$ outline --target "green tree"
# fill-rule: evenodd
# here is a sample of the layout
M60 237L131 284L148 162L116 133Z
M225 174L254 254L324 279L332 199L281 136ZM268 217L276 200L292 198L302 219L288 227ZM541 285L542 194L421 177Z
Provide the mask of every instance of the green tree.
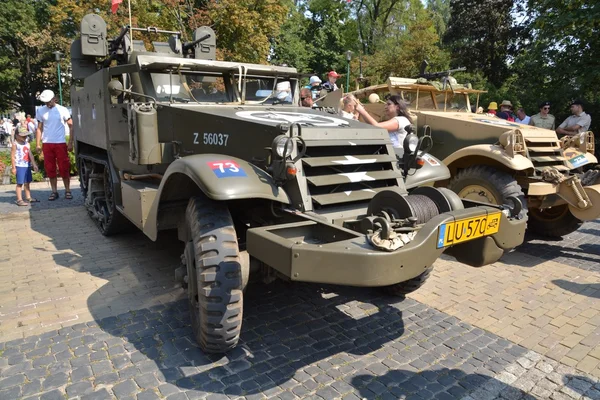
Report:
M513 17L514 7L514 0L450 0L451 17L443 41L453 56L453 61L472 70L481 70L489 81L498 87L502 85L503 80L509 75L508 58L514 55L516 39L520 33L519 29L515 26Z
M519 73L518 85L522 88L522 95L527 105L537 110L537 103L541 100L550 100L553 104L552 110L560 122L569 115L568 106L570 100L576 98L584 99L586 112L593 114L591 130L600 135L600 94L597 89L600 84L600 22L600 3L589 0L574 0L566 2L557 0L530 0L528 4L529 12L533 17L528 27L531 39L515 62Z
M450 18L450 0L427 0L427 9L430 12L432 21L435 27L436 32L441 39L446 31Z
M291 3L285 23L281 27L280 34L272 39L272 55L270 60L273 64L280 65L285 64L296 68L301 72L312 72L308 66L312 64L313 54L313 48L312 44L309 40L309 28L308 30L309 19L304 16L304 11L303 7L296 7Z
M59 49L60 39L47 34L48 2L41 0L5 0L0 10L0 109L15 108L24 110L28 113L34 114L35 98L36 94L48 86L54 86L58 83L56 74L51 67L53 58L52 51Z
M365 73L369 84L376 84L384 82L389 76L410 77L418 75L420 63L425 59L429 61L431 70L447 68L449 57L438 45L439 37L428 10L425 10L420 0L410 0L402 6L402 11L398 11L390 15L392 23L387 29L385 36L381 41L373 55L365 57Z

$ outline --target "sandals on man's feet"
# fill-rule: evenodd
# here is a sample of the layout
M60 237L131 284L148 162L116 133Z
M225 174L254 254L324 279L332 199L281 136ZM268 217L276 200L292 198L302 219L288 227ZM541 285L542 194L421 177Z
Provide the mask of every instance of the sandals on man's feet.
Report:
M72 193L70 191L66 191L65 194L65 199L69 200L73 199Z
M19 206L28 206L31 205L27 202L23 200L19 200L15 203Z
M25 200L30 203L36 203L40 201L34 198L29 198Z
M53 201L59 198L59 193L57 192L52 192L48 199L49 201Z

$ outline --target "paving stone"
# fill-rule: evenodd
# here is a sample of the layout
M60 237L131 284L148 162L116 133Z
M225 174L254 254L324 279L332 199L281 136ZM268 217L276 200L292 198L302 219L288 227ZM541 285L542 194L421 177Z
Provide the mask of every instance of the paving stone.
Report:
M138 387L134 381L130 379L128 379L113 386L112 389L113 394L118 398L130 395L134 393L138 390Z
M91 367L87 366L83 367L80 367L72 371L70 377L71 375L71 381L74 382L78 382L82 380L87 379L93 376L93 373Z
M160 383L158 380L154 375L154 374L150 373L146 374L135 377L135 381L137 385L143 389L150 389L158 387Z
M69 397L74 397L81 396L85 394L92 393L93 391L93 387L91 383L89 382L80 382L70 385L69 384L66 388L66 392Z
M40 400L64 400L65 397L63 393L58 390L53 390L40 395Z
M64 373L56 373L58 374L53 374L48 376L43 382L42 387L46 390L63 386L63 385L67 384L68 380L68 375Z
M147 390L137 394L137 400L160 400L160 397L153 391Z

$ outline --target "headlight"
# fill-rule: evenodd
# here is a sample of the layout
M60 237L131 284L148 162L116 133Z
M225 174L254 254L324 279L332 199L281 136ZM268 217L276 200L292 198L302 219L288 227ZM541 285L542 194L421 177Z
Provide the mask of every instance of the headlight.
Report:
M276 137L273 144L273 148L275 148L277 155L283 158L290 156L293 150L293 143L292 139L287 136L282 136ZM286 143L288 148L286 150ZM289 140L289 145L288 143Z
M410 134L406 136L406 137L403 144L404 149L407 150L412 153L416 151L417 149L418 144L419 140L417 135L413 134Z

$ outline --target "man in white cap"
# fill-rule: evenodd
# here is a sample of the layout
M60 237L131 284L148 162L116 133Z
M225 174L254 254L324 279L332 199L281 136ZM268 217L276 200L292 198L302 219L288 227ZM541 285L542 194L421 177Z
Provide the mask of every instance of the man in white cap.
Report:
M68 151L72 151L74 138L73 133L71 116L68 110L63 106L56 104L56 100L54 92L47 89L42 92L37 98L46 105L38 108L35 119L39 121L36 133L36 148L38 152L42 149L44 157L44 165L46 174L50 181L52 192L48 200L52 201L57 199L59 196L57 188L57 165L65 187L65 199L73 199L70 189L70 164L68 155ZM66 143L66 130L68 126L69 132L69 144Z

